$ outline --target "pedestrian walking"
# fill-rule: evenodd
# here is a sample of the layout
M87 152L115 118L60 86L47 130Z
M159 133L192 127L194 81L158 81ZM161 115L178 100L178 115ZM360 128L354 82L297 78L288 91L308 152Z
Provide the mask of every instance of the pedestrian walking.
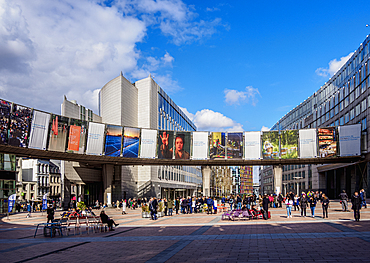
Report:
M287 218L292 218L292 214L291 214L292 212L293 200L292 200L290 195L288 195L285 202L287 213Z
M324 194L322 192L321 197L323 199L321 199L323 214L323 218L328 218L328 212L329 202L330 202L328 197Z
M311 215L314 219L315 215L315 210L317 202L317 200L316 195L312 196L311 197L309 200L311 212Z
M172 216L173 211L174 203L172 199L170 199L167 201L168 211L168 216Z
M54 209L50 204L47 209L47 223L50 223L48 222L52 223L54 219Z
M122 198L122 214L126 214L126 206L127 208L126 200L123 200Z
M27 212L28 212L26 217L28 218L31 217L32 207L30 203L28 203L27 206Z
M340 202L342 206L342 211L344 212L348 211L348 196L346 192L345 191L344 189L340 195L339 194L340 200Z
M361 203L361 198L358 192L356 191L352 197L351 200L352 204L352 208L354 212L354 215L355 221L359 221L360 219L360 215Z

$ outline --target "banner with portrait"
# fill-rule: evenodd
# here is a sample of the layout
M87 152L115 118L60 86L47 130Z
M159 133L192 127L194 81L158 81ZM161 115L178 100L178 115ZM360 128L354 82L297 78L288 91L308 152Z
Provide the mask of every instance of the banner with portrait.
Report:
M9 120L11 108L11 103L4 100L0 100L0 144L7 144L8 140L8 134Z
M128 158L138 158L139 148L140 134L140 130L141 129L137 128L124 127L123 147L122 150L122 156Z
M192 152L192 159L197 160L206 160L208 157L208 132L193 132L192 135L193 135Z
M258 132L245 132L244 135L244 158L247 160L256 160L261 159L261 132L257 131Z
M317 134L316 129L306 129L302 130L299 130L299 157L302 158L316 158L317 156Z
M46 150L47 141L48 135L48 131L50 120L50 114L34 110L31 125L30 138L28 148Z
M280 132L280 155L282 159L294 159L298 158L298 131L296 130L284 130Z
M53 115L52 114L52 119L51 126L49 134L49 143L48 150L53 151L65 152L66 148L68 130L69 118L63 116Z
M154 158L156 157L157 139L157 130L141 129L140 148L140 158Z
M330 157L336 157L337 155L337 149L336 132L335 127L330 127L326 128L318 128L317 135L318 135L319 155L321 158Z
M241 133L227 133L227 148L226 146L227 152L227 158L230 159L242 159L243 157L243 133L239 132Z
M20 147L27 147L29 138L29 133L31 124L32 110L33 109L25 107L15 104L13 104L12 110L10 116L9 134L8 143L10 145Z
M224 132L212 132L211 136L210 151L210 157L211 159L218 158L225 158L225 152L226 144L225 146L226 141L225 134Z
M178 132L178 130L175 134L175 149L174 158L177 159L190 159L190 153L191 137L191 133L189 132Z
M262 149L263 159L279 159L279 132L277 131L270 131L266 132L262 132Z
M158 130L158 137L157 144L158 148L157 152L159 160L160 159L173 159L174 137L174 132L172 131L164 131L160 130L159 132Z
M356 125L339 126L338 128L339 140L339 150L340 156L357 156L361 155L361 124L354 124Z
M105 130L105 125L100 123L97 123L89 122L88 131L88 137L87 141L86 154L93 155L102 155L103 149L104 134Z
M107 156L118 157L121 155L122 139L122 132L123 128L122 126L110 125L106 125L105 147L105 155Z
M74 119L70 119L69 133L68 140L68 144L67 151L70 152L83 154L85 150L86 143L87 129L87 124L89 124L85 121Z

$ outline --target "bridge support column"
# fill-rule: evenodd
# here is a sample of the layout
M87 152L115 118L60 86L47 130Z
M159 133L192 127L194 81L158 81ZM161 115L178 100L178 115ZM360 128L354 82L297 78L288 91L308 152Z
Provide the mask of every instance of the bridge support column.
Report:
M282 167L280 166L274 166L274 193L278 194L283 192L282 185Z
M212 171L210 167L208 166L202 166L202 170L203 184L203 196L210 196L210 187L211 171Z
M103 202L108 204L108 206L111 206L112 202L112 185L114 169L114 165L106 164L104 165L103 166L102 172L103 182L103 188L104 186L103 193Z

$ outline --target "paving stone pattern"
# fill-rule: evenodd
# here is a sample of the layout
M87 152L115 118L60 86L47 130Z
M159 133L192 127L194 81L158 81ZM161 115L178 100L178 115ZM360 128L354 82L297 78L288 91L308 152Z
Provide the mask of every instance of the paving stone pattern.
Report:
M121 224L114 231L91 233L84 231L80 233L53 237L44 237L42 229L38 230L38 235L33 239L36 224L46 222L46 215L41 213L33 213L31 218L26 218L26 213L22 213L10 215L9 220L5 217L0 219L0 262L132 262L136 263L143 262L370 262L370 209L362 209L360 222L353 221L353 212L342 212L338 202L333 201L330 205L328 219L323 219L320 206L316 207L316 217L301 217L299 211L293 211L293 218L287 218L285 208L276 208L270 209L272 216L271 220L251 220L221 221L221 214L211 215L204 214L176 215L169 217L164 217L154 221L147 218L142 218L140 209L128 210L128 215L121 215L119 210L111 208L106 209L106 213L114 218L115 222Z

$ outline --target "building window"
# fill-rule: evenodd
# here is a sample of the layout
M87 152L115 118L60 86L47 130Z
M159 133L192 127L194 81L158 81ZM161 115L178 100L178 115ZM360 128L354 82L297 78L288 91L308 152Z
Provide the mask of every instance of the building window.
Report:
M340 124L341 126L344 125L344 119L343 115L340 119Z
M360 87L357 87L355 90L355 98L358 98L360 95Z
M352 92L349 97L350 98L349 101L351 104L354 100L354 93Z
M365 118L361 120L361 127L362 131L366 130L367 126L367 118Z
M354 119L355 115L355 109L352 109L350 112L350 120Z
M339 121L338 118L335 122L335 126L339 126Z
M344 107L346 108L349 104L349 97L346 97L344 101Z
M346 113L345 116L345 123L348 123L349 121L349 113Z
M355 111L356 115L357 117L361 112L361 106L362 105L358 104L355 109L356 113Z

